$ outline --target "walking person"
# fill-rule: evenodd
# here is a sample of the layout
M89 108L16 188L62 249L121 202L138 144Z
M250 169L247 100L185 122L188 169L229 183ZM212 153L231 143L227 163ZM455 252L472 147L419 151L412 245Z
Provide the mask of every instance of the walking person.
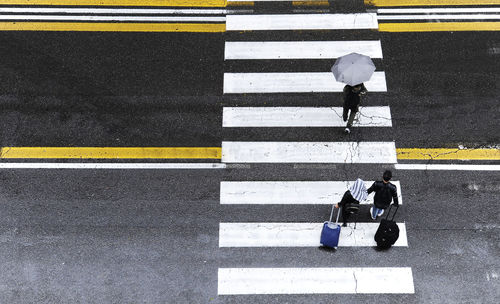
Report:
M343 106L343 119L345 123L347 120L347 125L344 131L346 134L350 133L350 129L352 126L356 114L359 110L360 100L361 102L361 96L365 95L367 91L363 83L354 86L346 85L343 90L343 97L344 101Z
M341 207L343 223L343 227L347 227L347 222L351 214L357 213L359 210L359 206L360 202L366 199L368 195L364 181L358 178L355 182L344 194L341 200L335 207L337 208Z
M368 194L375 191L374 202L374 206L370 209L370 213L373 220L380 216L384 213L384 210L390 206L392 200L394 201L394 205L397 206L399 205L397 194L397 189L395 185L390 182L392 175L392 171L387 170L383 173L383 177L382 181L375 181L369 189L367 190Z

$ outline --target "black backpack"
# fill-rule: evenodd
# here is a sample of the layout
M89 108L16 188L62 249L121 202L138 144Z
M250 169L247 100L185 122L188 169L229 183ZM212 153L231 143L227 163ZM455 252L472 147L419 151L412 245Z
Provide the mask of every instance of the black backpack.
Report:
M392 206L392 204L389 209L385 219L382 219L379 227L377 230L374 238L377 244L377 247L381 249L387 249L391 247L395 243L399 237L399 228L394 220L394 217L398 210L399 206L396 207L396 210L393 215L391 220L388 219Z

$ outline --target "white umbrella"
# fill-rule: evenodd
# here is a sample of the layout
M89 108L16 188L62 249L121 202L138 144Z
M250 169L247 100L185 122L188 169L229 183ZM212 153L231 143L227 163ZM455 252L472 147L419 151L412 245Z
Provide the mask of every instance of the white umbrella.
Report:
M355 53L350 53L350 54L339 57L336 61L331 70L333 73L336 81L344 83L353 86L367 81L370 79L376 68L373 62L370 57L361 54Z

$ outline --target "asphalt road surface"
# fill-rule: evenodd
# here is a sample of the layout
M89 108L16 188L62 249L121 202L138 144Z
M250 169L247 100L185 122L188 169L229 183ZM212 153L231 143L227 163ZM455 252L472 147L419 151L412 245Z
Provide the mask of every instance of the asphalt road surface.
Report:
M500 296L500 217L496 209L500 192L499 171L397 170L393 164L373 163L233 163L223 169L197 170L94 170L0 169L0 303L309 303L497 303ZM0 38L0 144L4 147L220 147L223 141L330 142L394 142L397 148L499 147L500 39L499 31L414 32L396 33L367 30L263 31L212 33L153 33L1 31ZM380 40L384 58L374 60L378 71L385 71L386 92L369 92L363 106L390 106L392 128L355 127L347 136L341 127L277 127L243 128L222 127L223 107L342 107L342 100L339 92L224 94L224 73L328 72L334 59L224 60L225 41L287 41ZM287 182L352 181L359 177L368 181L379 180L384 169L392 169L403 202L395 219L404 225L407 244L382 252L371 246L343 246L331 251L318 246L221 246L221 223L321 223L328 219L331 205L323 203L279 204L222 204L221 183L242 181ZM398 275L389 278L392 292L361 292L374 282L359 282L346 292L295 292L271 294L222 294L220 269L329 268L411 268L411 292L399 292ZM433 161L439 164L466 164L497 165L497 160L476 161ZM363 204L358 219L358 225L375 222L368 216L370 205ZM344 232L355 233L351 222ZM101 160L71 160L67 162L91 162ZM267 284L279 287L280 279ZM166 160L180 164L189 160Z

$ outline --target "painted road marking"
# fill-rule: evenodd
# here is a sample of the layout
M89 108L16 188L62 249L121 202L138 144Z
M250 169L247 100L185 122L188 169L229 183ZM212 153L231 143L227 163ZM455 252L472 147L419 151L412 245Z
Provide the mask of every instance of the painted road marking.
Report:
M321 246L320 241L321 232L324 223L219 223L219 247L316 247ZM376 243L374 237L380 223L375 222L373 223L357 223L354 230L354 223L350 223L348 227L342 227L339 240L339 247L375 247ZM397 223L400 230L399 238L393 246L404 247L408 246L405 223Z
M399 294L414 294L414 288L412 272L411 267L358 267L352 268L338 267L333 268L218 268L218 295L268 294L380 294L384 293Z
M273 93L328 92L342 92L345 84L336 81L331 72L311 72L309 73L224 73L224 93ZM384 72L375 72L369 81L364 83L369 92L386 92L387 88L385 74Z
M267 30L328 30L351 29L377 29L378 25L377 18L375 13L361 13L357 14L296 14L288 15L284 14L276 15L228 15L226 23L227 29L229 31Z
M63 159L194 159L221 159L221 148L215 147L3 147L0 151L0 159L42 159L52 159L56 158Z
M384 32L423 32L446 31L500 31L500 22L426 22L422 23L379 23L379 31Z
M457 15L450 15L436 14L434 15L382 15L384 16L378 15L378 20L420 20L424 19L447 20L491 20L500 19L500 15L486 14L464 15L465 14Z
M424 14L431 13L500 13L500 8L490 7L485 7L479 8L474 8L416 8L394 9L377 9L377 14L401 14L420 13Z
M72 31L105 32L225 32L225 23L215 23L211 24L203 23L91 23L87 22L83 23L75 22L0 22L0 31Z
M217 163L0 163L0 169L128 169L200 169L225 169L227 164Z
M467 171L500 171L500 165L478 165L456 164L395 164L395 168L399 170L446 170Z
M272 41L242 42L225 42L225 60L244 59L333 59L354 52L366 55L372 58L382 58L382 50L380 40L375 41L280 41L276 42Z
M243 204L252 205L277 204L281 205L285 204L296 205L294 204L315 205L331 205L340 201L342 197L349 187L354 181L222 181L220 184L220 204ZM397 187L399 204L402 205L401 187L400 181L390 181ZM372 204L374 193L371 193L365 201L359 202L362 204ZM365 181L367 189L373 184L373 181Z
M147 16L98 16L94 15L86 16L64 15L0 15L0 20L41 20L48 21L46 20L59 21L101 21L140 22L204 22L202 21L211 22L224 22L226 18L224 17L219 17L205 16L201 17L197 16Z
M62 8L46 7L41 8L39 7L0 7L0 13L55 13L88 14L225 14L229 11L225 9L150 9L136 8L132 9L128 8L78 8L66 7Z
M225 0L2 0L1 5L57 5L64 6L62 5L73 6L135 6L139 7L144 6L166 6L164 7L172 6L195 7L223 7L227 4Z
M395 146L394 142L242 142L222 141L222 162L227 163L392 163L397 163Z
M398 159L427 160L500 160L500 149L457 149L441 148L397 148L397 155Z
M379 6L444 6L448 5L452 6L463 5L500 5L500 0L364 0L364 3L368 5Z
M343 111L343 107L223 107L223 127L343 127L347 124L342 120ZM361 127L392 127L390 109L387 105L377 107L361 107L355 118L354 126Z

